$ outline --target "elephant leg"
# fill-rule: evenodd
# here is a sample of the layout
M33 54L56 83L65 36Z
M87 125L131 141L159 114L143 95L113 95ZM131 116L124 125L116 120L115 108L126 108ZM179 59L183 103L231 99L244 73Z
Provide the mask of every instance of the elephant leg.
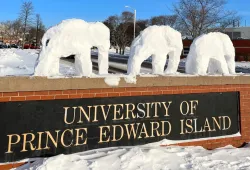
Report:
M150 57L150 55L152 54L148 53L148 50L144 50L144 48L140 48L138 52L134 53L130 53L130 56L128 61L128 65L127 68L128 66L127 72L128 74L137 75L140 73L141 65L143 61L149 57Z
M186 59L185 66L185 73L190 74L194 74L198 71L197 70L196 71L194 65L194 61L193 57L188 55Z
M208 69L210 60L210 57L202 56L200 60L195 61L195 65L190 67L195 67L195 70L196 74L203 75L207 74Z
M155 74L163 74L164 70L164 68L166 61L166 56L164 55L153 55L152 60L152 69L153 69L152 73Z
M186 73L191 74L205 75L207 72L209 64L209 57L204 56L200 56L199 59L196 55L196 57L192 56L188 56L185 67Z
M169 56L169 58L167 67L165 71L166 74L176 73L177 72L180 60L181 53L182 51L178 49L174 50L176 51L172 51L168 54Z
M218 64L217 65L219 72L219 73L224 74L229 74L229 71L227 63L225 59L223 58L223 59L219 61L221 62L217 62Z
M75 57L75 64L76 74L80 76L90 76L92 73L92 68L91 53L90 49L85 49L85 51L83 51L79 54L76 54Z
M231 56L225 56L228 67L229 73L231 74L235 74L236 73L235 68L235 58Z
M53 63L53 64L49 69L49 75L54 76L61 74L59 72L60 58L54 58Z
M108 64L109 60L109 48L105 49L107 48L102 47L98 47L98 60L99 74L108 74L109 62Z
M43 55L46 57L42 57L42 59L38 61L37 65L35 69L34 75L37 76L49 76L58 75L59 73L59 62L60 58L54 56L59 56L55 54L49 54L47 53Z

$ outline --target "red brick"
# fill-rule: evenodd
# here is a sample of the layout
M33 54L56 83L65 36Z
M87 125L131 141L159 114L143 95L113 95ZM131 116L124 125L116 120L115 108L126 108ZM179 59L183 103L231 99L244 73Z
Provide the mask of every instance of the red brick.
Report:
M26 99L26 100L30 101L28 100L40 100L41 98L41 96L27 96Z
M161 92L163 93L161 94L173 94L173 90L165 90Z
M165 90L169 90L170 87L158 87L158 90L163 90L161 91Z
M120 96L131 96L131 93L129 92L120 92Z
M18 96L18 92L5 92L4 91L3 96Z
M138 96L142 95L142 92L130 92L131 96Z
M101 93L102 91L102 89L90 89L89 92L92 93Z
M54 100L55 98L55 96L53 95L49 95L51 96L41 96L41 100Z
M14 101L25 101L26 97L22 96L14 96L16 97L11 97L11 99L9 100Z
M54 91L49 91L49 95L57 95L62 94L62 91L60 90L56 90Z
M10 101L10 97L0 97L0 102L5 102Z
M108 95L108 93L96 93L95 97L107 97Z
M152 95L154 93L152 92L148 91L150 92L142 92L142 95Z
M149 87L148 86L147 91L158 91L160 89L157 87Z
M36 91L34 95L39 95L37 96L42 95L48 95L50 93L47 91Z
M33 96L34 94L34 92L19 92L19 96Z
M180 93L185 94L192 93L192 91L190 90L182 90L182 92Z
M126 90L126 88L114 88L114 92L125 92Z
M102 92L114 92L114 89L112 88L108 88L106 89L102 89Z
M93 93L82 93L82 98L91 98L95 97L95 94Z
M69 98L82 98L82 94L71 94L70 93Z
M77 90L65 90L64 89L63 94L76 94L77 92Z
M155 91L154 90L153 95L162 95L163 94L162 91Z
M69 95L57 95L56 94L55 99L68 99L69 97Z
M108 96L113 97L121 95L117 92L110 92L109 91Z
M8 164L0 165L0 170L9 170L13 168L17 168L27 163L23 162L20 162L22 163L12 163Z

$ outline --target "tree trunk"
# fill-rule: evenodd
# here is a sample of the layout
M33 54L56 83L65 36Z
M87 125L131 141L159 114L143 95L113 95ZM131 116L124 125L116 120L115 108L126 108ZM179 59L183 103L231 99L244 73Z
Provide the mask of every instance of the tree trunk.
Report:
M122 55L126 54L125 53L125 48L123 48L122 51Z
M38 45L38 26L37 24L36 33L36 48Z

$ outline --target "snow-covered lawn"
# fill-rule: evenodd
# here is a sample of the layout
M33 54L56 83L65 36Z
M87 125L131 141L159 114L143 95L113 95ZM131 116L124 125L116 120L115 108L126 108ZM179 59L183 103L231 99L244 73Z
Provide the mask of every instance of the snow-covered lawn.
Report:
M14 49L0 49L0 76L29 76L33 75L35 66L39 51L35 50L27 49L28 50ZM75 74L75 67L73 63L62 60L61 59L60 66L60 73L64 76L74 76ZM242 72L246 73L250 73L250 62L236 62L236 69L242 70ZM111 61L110 66L114 67L114 63L116 68L120 68L122 69L126 68L126 64L117 64L112 62ZM179 65L180 69L185 67L185 59L181 60L181 61ZM142 68L140 73L147 73L150 71L146 68ZM110 52L110 54L115 54L111 52ZM93 54L95 54L94 51ZM95 70L94 73L96 73Z
M67 155L60 155L49 158L39 159L33 163L22 166L18 170L58 170L162 170L193 169L206 170L210 169L227 170L245 170L250 169L250 144L249 144L242 148L236 148L229 146L213 150L205 150L204 148L195 146L191 147L182 147L178 146L160 147L125 147L101 149L93 150L75 154Z

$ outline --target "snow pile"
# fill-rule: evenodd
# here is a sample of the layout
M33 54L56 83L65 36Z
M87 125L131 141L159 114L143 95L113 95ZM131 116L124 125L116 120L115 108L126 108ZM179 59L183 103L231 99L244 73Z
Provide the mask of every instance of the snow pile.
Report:
M45 34L42 40L43 45L42 50L35 71L35 76L54 76L59 74L59 61L61 57L67 57L73 54L75 55L75 66L77 75L84 76L89 76L92 74L91 47L96 46L98 49L98 58L99 74L108 74L108 55L110 44L110 32L108 28L104 24L99 22L93 23L88 23L82 20L78 19L70 19L63 21L58 25L49 29Z
M116 76L107 76L104 80L107 85L112 86L118 86L120 81L120 77Z
M111 170L149 170L172 169L250 169L250 146L249 144L242 148L236 148L229 146L209 151L197 146L189 147L172 146L166 147L126 147L112 148L100 149L69 155L60 155L46 159L42 159L38 160L33 163L24 165L23 167L18 168L18 170L27 170L25 169L34 170L54 170L58 169L63 170L102 170L106 169Z
M180 57L183 47L182 41L181 34L177 31L168 26L150 26L140 33L140 34L133 42L130 51L130 55L128 63L128 74L136 75L140 73L141 63L152 55L152 60L153 74L163 74L164 70L164 67L166 63L167 55L169 55L169 60L167 69L165 71L166 74L172 73L176 73L180 59Z
M19 49L0 49L0 76L32 76L34 73L34 69L36 61L37 60L39 51L34 49L27 49L23 50ZM60 76L68 77L71 76L75 76L76 70L75 72L74 64L68 61L62 60L61 59L59 68L60 72Z
M230 39L226 34L220 33L214 32L216 33L211 33L202 35L195 39L190 48L190 51L187 57L186 66L186 73L191 74L198 74L203 75L209 73L231 74L235 74L235 50L233 45Z
M38 51L32 50L27 50L25 53L23 50L17 49L0 49L0 76L23 75L32 75L34 71L34 64L37 57L34 57L35 54L37 56Z

